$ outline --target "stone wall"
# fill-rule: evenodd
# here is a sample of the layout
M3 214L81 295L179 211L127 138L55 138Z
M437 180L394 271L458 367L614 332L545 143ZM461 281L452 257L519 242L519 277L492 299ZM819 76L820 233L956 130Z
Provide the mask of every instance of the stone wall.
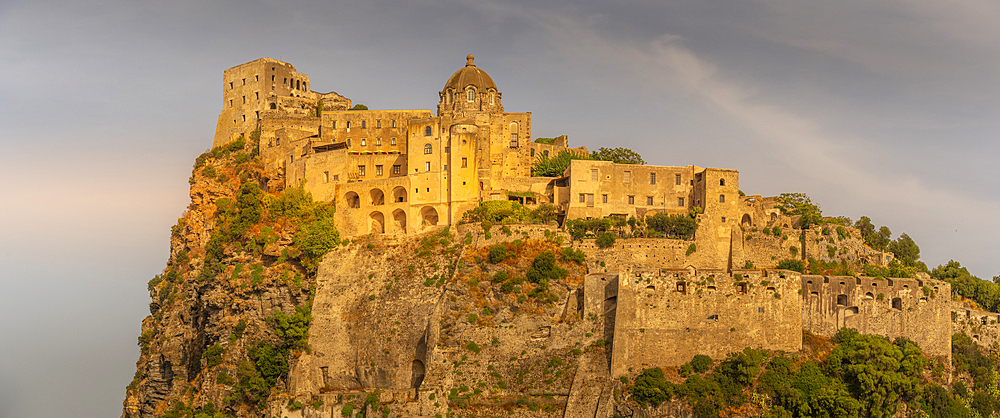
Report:
M972 309L961 306L954 306L952 309L951 319L952 323L952 333L963 333L967 335L975 342L981 346L987 348L993 352L1000 351L1000 314L996 313Z
M630 375L629 368L678 366L690 360L695 354L704 354L717 359L747 347L789 351L801 349L801 299L797 297L798 283L796 276L784 271L741 270L731 275L719 270L645 270L624 270L604 290L605 324L612 323L614 327L605 334L610 339L612 354L611 377ZM585 293L601 291L588 287Z
M853 328L862 333L882 335L889 338L906 337L914 341L929 355L951 357L951 334L946 331L951 329L950 283L936 280L902 279L889 279L862 277L801 275L802 319L803 327L814 334L832 336L843 327Z

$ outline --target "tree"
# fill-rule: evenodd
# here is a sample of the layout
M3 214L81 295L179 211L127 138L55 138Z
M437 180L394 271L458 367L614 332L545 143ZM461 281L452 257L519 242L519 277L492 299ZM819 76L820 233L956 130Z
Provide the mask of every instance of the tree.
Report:
M920 257L920 250L917 244L906 234L904 233L895 240L889 243L888 247L890 252L892 252L901 263L910 267L917 267L918 260Z
M635 164L642 165L646 163L639 154L629 149L620 147L610 148L601 147L596 151L591 152L591 159L605 161L610 161L619 164Z
M813 225L819 224L822 219L822 213L819 206L812 203L810 198L805 193L783 193L776 198L779 203L778 207L784 215L793 216L800 215L799 226L802 229L806 229Z
M369 110L367 106L363 104L356 104L351 108L348 110Z
M926 361L919 347L907 338L897 338L893 343L881 336L859 334L855 329L843 328L836 335L834 339L838 344L828 356L826 364L826 370L828 375L842 379L871 417L889 417L895 414L899 401L908 401L916 398L920 391L921 372Z
M592 160L591 155L574 153L564 149L551 158L545 154L539 154L536 159L532 167L532 175L543 177L561 177L565 171L569 167L571 160Z

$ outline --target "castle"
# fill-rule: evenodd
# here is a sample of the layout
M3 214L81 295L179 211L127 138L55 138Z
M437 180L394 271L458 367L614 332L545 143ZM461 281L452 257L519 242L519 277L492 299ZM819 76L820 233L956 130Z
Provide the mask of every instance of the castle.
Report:
M948 283L921 279L876 280L871 278L802 275L794 272L742 267L773 267L780 260L790 258L888 265L893 255L866 247L857 230L827 224L789 234L765 232L796 229L798 218L782 213L775 197L744 196L739 189L739 171L715 168L618 164L606 161L573 160L561 177L532 177L531 166L537 157L564 151L587 153L586 147L570 148L564 135L551 144L532 142L531 114L506 112L496 82L468 56L466 64L448 78L439 94L436 114L428 110L372 110L353 108L351 100L336 93L313 93L308 76L298 72L291 64L264 58L228 69L223 75L223 101L214 146L259 131L259 148L269 190L300 185L316 199L336 202L338 231L346 238L372 234L406 235L437 226L458 224L465 212L488 200L514 200L530 208L554 204L561 222L579 218L642 217L656 213L687 214L699 207L697 232L693 240L623 239L612 248L600 249L591 241L575 244L611 273L589 275L582 290L587 313L608 318L607 340L612 342L611 370L615 376L634 364L679 364L698 352L720 357L748 346L794 351L800 349L802 329L829 336L845 326L889 336L908 336L934 355L950 356L950 335L934 329L949 329L949 297Z

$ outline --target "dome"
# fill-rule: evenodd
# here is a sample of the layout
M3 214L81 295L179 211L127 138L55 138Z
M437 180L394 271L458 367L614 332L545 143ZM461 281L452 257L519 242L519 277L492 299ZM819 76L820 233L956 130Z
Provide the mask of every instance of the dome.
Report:
M484 71L476 67L474 63L474 55L467 55L467 63L465 67L455 72L448 80L443 90L446 91L450 88L460 91L470 85L474 86L478 89L484 91L490 89L497 90L495 83L489 75Z

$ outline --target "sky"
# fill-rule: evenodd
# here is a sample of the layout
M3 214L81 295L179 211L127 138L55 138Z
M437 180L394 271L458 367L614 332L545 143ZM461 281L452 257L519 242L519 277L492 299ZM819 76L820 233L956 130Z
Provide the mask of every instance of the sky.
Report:
M625 1L605 2L417 0L397 3L381 1L107 1L3 0L0 4L0 336L0 417L119 417L125 388L135 371L141 320L148 314L146 282L165 267L170 229L189 202L187 181L195 157L211 146L221 102L224 69L262 57L284 60L310 76L314 91L335 91L374 109L435 109L439 90L470 52L499 85L507 112L531 111L534 136L568 135L572 146L623 146L639 152L649 164L738 168L741 189L748 194L806 193L829 216L870 217L875 224L913 237L930 268L955 258L981 279L1000 274L1000 168L1000 4L994 0L867 0Z

